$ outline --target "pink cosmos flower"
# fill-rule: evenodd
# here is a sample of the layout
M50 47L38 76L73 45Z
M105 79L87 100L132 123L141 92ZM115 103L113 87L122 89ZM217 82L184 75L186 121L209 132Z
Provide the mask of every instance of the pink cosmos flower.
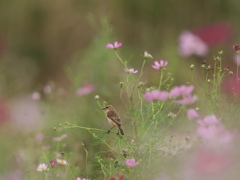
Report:
M133 158L131 159L127 159L125 162L125 163L128 167L132 167L136 166L139 162L135 162L137 161Z
M187 111L187 116L189 120L195 119L199 118L199 115L195 109L192 108Z
M192 86L181 85L183 86L175 86L169 93L169 97L175 98L180 97L182 97L182 99L176 100L173 102L176 104L188 105L192 104L196 102L198 98L194 95L193 97L191 94L193 92L194 88L194 86L190 85Z
M211 116L207 116L202 120L198 120L197 122L198 126L196 131L198 136L202 138L213 145L226 145L232 143L235 138L236 132L231 133L231 132L228 131L220 121L220 120L215 117L217 116L212 115Z
M89 94L95 90L95 86L91 84L86 84L86 85L80 88L76 91L77 96L81 96L79 97Z
M47 171L49 170L47 165L44 163L40 164L39 163L39 167L38 165L37 170L38 172Z
M185 31L181 33L179 39L179 54L184 57L188 57L192 55L196 55L202 57L206 56L208 52L208 48L207 44L203 41L196 35L195 35L189 31Z
M125 72L129 72L130 73L135 74L139 71L138 70L134 70L134 68L130 68L130 69L125 68Z
M194 87L193 85L188 86L184 85L180 85L182 86L176 86L172 89L171 90L169 93L169 96L172 97L187 96L191 95L192 91L193 93Z
M108 43L106 46L106 48L111 49L115 49L116 51L116 49L121 47L122 46L122 42L118 42L116 41L112 44Z
M155 68L153 69L158 70L162 67L166 67L168 64L168 62L163 60L160 60L159 62L156 60L155 59L153 66L152 64L152 68Z
M145 100L149 102L151 102L155 100L166 100L168 97L168 93L165 91L154 90L150 92L146 92L144 96Z

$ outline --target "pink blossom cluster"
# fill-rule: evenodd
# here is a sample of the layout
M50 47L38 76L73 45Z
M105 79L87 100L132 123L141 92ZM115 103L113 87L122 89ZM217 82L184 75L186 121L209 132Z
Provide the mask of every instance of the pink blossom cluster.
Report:
M169 93L165 91L155 90L154 90L150 92L146 92L144 96L144 97L146 101L151 102L155 100L165 100L169 98L181 98L174 101L175 104L189 105L195 103L197 99L197 96L192 96L192 93L194 89L194 86L189 86L183 85L181 86L175 86Z
M146 101L151 102L155 100L161 100L159 101L164 100L166 100L168 97L168 93L165 91L154 90L150 92L146 92L144 96L144 97Z
M232 133L228 131L225 127L221 122L215 115L208 115L210 116L206 116L203 120L197 120L197 129L196 131L198 136L202 138L207 141L207 142L216 144L225 145L232 143L235 137L235 132Z
M198 98L197 97L195 94L193 97L192 93L194 89L194 86L192 85L189 86L183 85L179 86L175 86L169 93L169 97L174 98L179 98L179 97L183 99L181 99L175 100L174 102L175 104L190 105L196 102Z

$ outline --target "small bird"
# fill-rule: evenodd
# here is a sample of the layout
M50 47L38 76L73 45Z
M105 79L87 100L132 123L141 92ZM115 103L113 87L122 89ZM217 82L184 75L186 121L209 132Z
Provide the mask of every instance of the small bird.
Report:
M112 128L107 132L110 133L110 130L116 126L120 132L121 135L124 135L124 132L122 128L121 127L122 121L121 123L120 117L113 106L112 105L108 105L104 108L102 109L106 111L106 116L110 125L112 125Z

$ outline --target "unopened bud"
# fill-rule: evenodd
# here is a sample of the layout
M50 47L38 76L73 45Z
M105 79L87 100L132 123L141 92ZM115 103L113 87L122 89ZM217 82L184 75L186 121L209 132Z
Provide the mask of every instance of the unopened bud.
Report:
M192 64L191 66L190 64L190 69L193 70L194 68L194 64Z
M100 99L99 95L96 95L95 98L95 100L99 100Z
M136 87L141 88L143 86L143 82L139 82L138 86Z
M153 56L146 51L144 53L144 59L146 59L146 60L151 58L152 60Z
M124 82L120 82L119 84L121 89L122 88L124 84Z

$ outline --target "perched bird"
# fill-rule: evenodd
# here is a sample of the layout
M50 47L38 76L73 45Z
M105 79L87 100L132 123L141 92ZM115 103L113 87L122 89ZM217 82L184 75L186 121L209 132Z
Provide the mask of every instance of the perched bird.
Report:
M104 108L102 109L106 111L106 116L110 125L112 125L112 128L107 132L109 133L111 129L115 127L116 126L119 130L121 135L124 135L123 129L121 127L122 121L121 123L120 117L113 106L112 105L108 105Z

